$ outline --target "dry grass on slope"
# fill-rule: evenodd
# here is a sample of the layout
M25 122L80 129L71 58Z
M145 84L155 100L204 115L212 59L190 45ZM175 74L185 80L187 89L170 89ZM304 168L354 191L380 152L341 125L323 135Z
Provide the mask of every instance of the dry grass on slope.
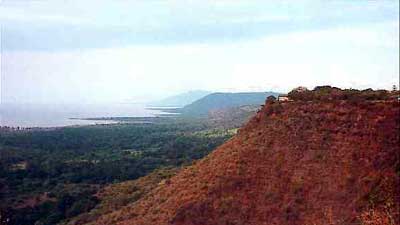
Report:
M101 202L93 209L89 212L81 215L66 222L64 224L73 225L77 225L82 224L91 223L97 220L100 216L105 216L111 213L137 201L151 191L177 173L178 169L174 168L166 168L157 170L146 176L132 181L127 181L107 186L103 189L97 193L97 197Z
M399 223L399 151L399 136L400 122L398 102L358 102L332 101L330 102L296 102L267 104L236 136L202 160L180 172L169 180L156 188L140 200L113 213L100 217L94 224L171 225L224 225L295 224L390 224Z

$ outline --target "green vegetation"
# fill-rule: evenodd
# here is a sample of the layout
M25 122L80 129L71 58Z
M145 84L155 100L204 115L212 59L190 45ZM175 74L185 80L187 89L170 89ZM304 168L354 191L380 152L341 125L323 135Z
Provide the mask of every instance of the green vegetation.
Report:
M277 97L278 93L270 92L250 92L248 93L214 93L206 96L181 109L175 110L184 116L191 117L208 117L209 113L214 111L219 110L237 107L247 105L256 105L258 106L264 103L266 98L272 95Z
M155 188L165 184L169 179L179 171L179 168L169 168L158 169L146 176L135 180L124 181L124 182L108 185L99 191L96 196L99 202L93 209L86 213L82 213L77 216L62 222L63 225L67 224L71 225L94 222L101 217L134 203L142 198Z
M76 127L69 127L52 130L45 130L10 132L0 132L0 220L11 220L6 224L55 224L67 219L89 211L97 205L99 200L95 195L104 185L142 177L159 168L172 167L189 164L194 160L202 158L233 135L236 130L225 130L211 127L206 123L199 120L168 120L168 122Z

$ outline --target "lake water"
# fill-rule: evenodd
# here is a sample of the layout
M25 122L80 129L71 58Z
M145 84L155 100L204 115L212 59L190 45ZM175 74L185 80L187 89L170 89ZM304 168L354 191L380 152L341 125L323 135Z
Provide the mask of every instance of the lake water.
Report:
M78 125L104 124L111 123L113 121L90 120L69 119L72 118L87 118L110 117L151 117L162 113L162 111L146 109L144 104L131 104L121 103L119 104L89 104L83 105L73 104L65 105L27 104L0 104L0 126L23 127L54 127Z

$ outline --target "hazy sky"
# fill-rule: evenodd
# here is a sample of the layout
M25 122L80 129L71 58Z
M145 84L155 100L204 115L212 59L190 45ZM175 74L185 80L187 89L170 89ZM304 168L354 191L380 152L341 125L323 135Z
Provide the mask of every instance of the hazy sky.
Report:
M287 91L294 87L301 85L312 88L316 85L328 84L346 88L389 88L399 82L399 1L336 0L324 1L295 1L219 0L177 1L145 0L141 1L101 0L0 0L0 20L2 27L1 50L1 85L2 101L31 102L49 103L54 102L88 102L141 101L195 89L202 89L214 91Z

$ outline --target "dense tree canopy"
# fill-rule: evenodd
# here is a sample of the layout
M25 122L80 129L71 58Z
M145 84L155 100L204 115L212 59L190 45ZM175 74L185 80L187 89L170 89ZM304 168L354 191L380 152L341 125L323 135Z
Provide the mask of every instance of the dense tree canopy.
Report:
M133 124L79 127L69 127L52 130L5 132L0 132L0 200L0 216L11 220L6 224L54 224L60 221L90 210L98 203L94 195L104 184L115 183L127 180L132 180L146 175L157 168L187 164L204 156L233 135L231 131L219 129L212 129L202 122L191 122L173 122L153 124Z

